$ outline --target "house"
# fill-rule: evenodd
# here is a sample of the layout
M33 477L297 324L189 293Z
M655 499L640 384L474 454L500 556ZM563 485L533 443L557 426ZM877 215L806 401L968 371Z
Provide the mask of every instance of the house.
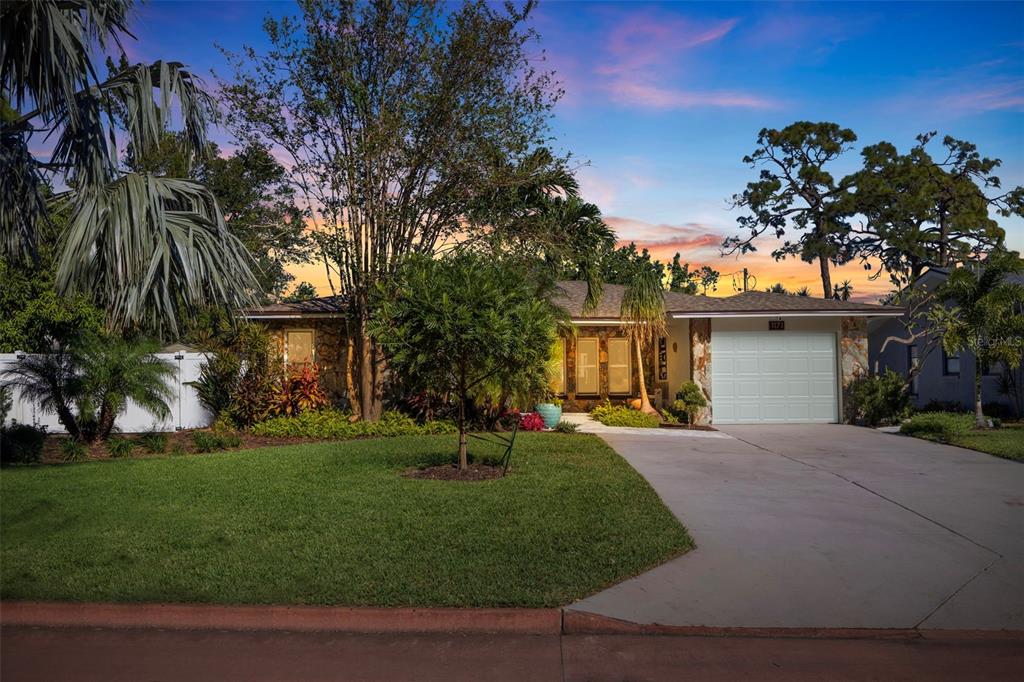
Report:
M645 360L649 392L656 403L670 401L681 384L693 379L711 400L699 418L705 423L732 423L837 422L843 420L843 389L868 369L868 319L903 315L902 308L759 292L746 292L722 298L665 292L666 335L658 339ZM633 350L624 335L619 312L625 287L606 284L597 307L585 310L586 283L575 281L560 283L556 303L568 313L575 331L561 339L557 353L559 371L551 388L563 399L566 411L586 411L605 400L620 403L639 397L639 370ZM346 349L341 301L335 297L294 304L280 304L242 311L244 317L265 323L273 331L287 362L315 361L325 370L325 383L335 394L342 389Z
M869 327L869 360L872 371L879 374L889 368L907 377L912 367L918 367L918 371L909 384L913 403L918 409L933 404L953 405L972 410L974 405L974 356L968 353L950 355L946 353L938 339L919 323L913 327L915 342L908 344L886 339L907 339L910 335L907 330L908 316L902 315L896 318L878 318L871 320ZM1013 414L1024 407L1019 403L1024 397L1020 392L1024 389L1024 368L1009 372L1009 379L1019 388L1017 397L1001 391L1007 369L1001 366L979 368L982 373L982 394L984 403L997 403ZM933 291L947 280L950 271L933 267L918 278L912 287ZM1017 275L1008 279L1024 284L1024 277Z

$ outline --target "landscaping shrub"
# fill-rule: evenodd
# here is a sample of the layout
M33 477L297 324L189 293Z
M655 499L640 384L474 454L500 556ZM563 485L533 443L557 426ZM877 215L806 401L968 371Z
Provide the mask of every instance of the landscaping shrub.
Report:
M685 418L687 423L694 423L696 413L701 409L707 406L707 401L700 387L694 381L688 381L683 384L677 392L675 400L667 410L678 418Z
M932 399L919 411L924 412L936 412L961 413L966 411L965 406L961 403L954 401L944 401Z
M538 413L532 412L521 414L519 428L526 431L542 431L546 428L542 417Z
M87 457L88 449L84 443L73 438L65 438L61 444L61 449L64 462L75 462L83 460Z
M569 434L578 432L578 425L572 422L562 420L558 423L554 429L556 432Z
M146 432L140 437L139 442L146 451L152 454L160 454L165 452L168 444L168 437L166 433L158 432Z
M1011 419L1014 415L1012 409L1002 403L994 402L988 402L983 404L983 412L985 415L994 419L1002 420Z
M668 409L661 409L660 413L664 422L670 424L678 424L682 423L680 419L680 415Z
M276 416L296 416L304 412L317 410L326 407L329 403L329 399L320 384L319 368L315 365L305 365L298 369L293 369L282 381L274 403L270 410L270 414Z
M922 412L912 417L901 425L900 432L904 434L947 443L957 436L970 430L974 424L974 416L966 413L934 412Z
M277 401L283 368L272 338L263 327L253 324L242 324L224 344L212 350L200 368L200 378L188 384L194 387L201 402L215 414L228 414L236 426L246 428L266 418Z
M133 440L121 437L112 437L107 440L106 445L107 451L110 457L117 458L131 456L136 444Z
M241 446L241 438L236 434L220 434L212 432L202 431L197 431L192 433L192 437L193 443L197 452L204 453L227 449Z
M891 369L887 369L880 375L859 377L850 386L850 398L847 417L852 421L873 427L883 424L894 424L909 415L911 408L911 400L908 383L904 377Z
M252 431L254 435L266 437L293 437L317 439L343 439L373 436L391 436L454 433L457 428L449 421L430 421L420 425L408 416L392 411L386 412L378 422L351 421L351 413L334 410L302 412L297 417L273 417L253 426Z
M609 426L635 427L642 428L657 428L660 422L657 416L648 414L622 406L614 406L607 402L596 407L589 413L596 421Z
M43 445L46 435L46 430L26 424L19 424L15 422L9 426L0 428L0 464L28 464L40 462Z

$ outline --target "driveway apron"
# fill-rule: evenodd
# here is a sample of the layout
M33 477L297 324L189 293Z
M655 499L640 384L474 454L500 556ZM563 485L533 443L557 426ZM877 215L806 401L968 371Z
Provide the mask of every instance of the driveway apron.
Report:
M695 539L696 549L661 566L573 604L570 608L635 622L685 626L1001 629L1024 629L1024 465L979 453L862 428L840 425L724 426L715 437L680 437L653 430L627 429L598 433L646 478Z

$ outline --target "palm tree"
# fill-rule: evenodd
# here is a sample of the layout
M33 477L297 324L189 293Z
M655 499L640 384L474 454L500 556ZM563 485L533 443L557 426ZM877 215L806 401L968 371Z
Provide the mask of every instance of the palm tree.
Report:
M170 382L176 372L172 364L154 356L159 346L151 341L127 341L118 336L98 336L77 339L67 346L60 346L51 353L27 356L2 376L9 386L18 388L22 398L37 402L42 409L56 412L59 420L73 439L89 442L108 439L118 416L125 412L129 399L161 420L170 417L168 402L174 397Z
M1008 369L1020 366L1024 347L1024 286L1007 280L1007 276L1022 273L1024 264L1016 252L996 251L979 267L961 267L952 271L946 282L937 292L939 300L951 301L953 306L936 305L929 314L934 327L941 330L942 343L947 353L970 352L974 357L974 385L976 428L986 428L987 424L983 412L982 381L983 369L1002 361Z
M652 414L658 414L649 401L644 371L643 348L665 332L664 289L659 272L656 268L640 265L624 291L620 314L625 334L632 341L636 351L641 395L641 411Z
M92 47L120 49L122 39L132 37L126 28L130 0L37 0L4 2L0 7L0 90L4 96L0 136L0 254L10 258L35 257L37 228L57 206L70 208L72 217L61 241L56 282L60 294L85 293L107 308L110 326L120 329L140 327L177 333L179 320L210 304L237 306L250 302L257 287L244 246L228 232L216 200L206 188L193 181L126 172L119 166L114 130L121 129L137 154L158 147L177 109L183 133L179 136L190 165L207 150L206 127L215 106L197 78L178 62L129 65L101 82L89 55ZM48 161L38 160L30 151L30 143L39 133L56 141ZM50 184L69 188L47 200L45 192Z

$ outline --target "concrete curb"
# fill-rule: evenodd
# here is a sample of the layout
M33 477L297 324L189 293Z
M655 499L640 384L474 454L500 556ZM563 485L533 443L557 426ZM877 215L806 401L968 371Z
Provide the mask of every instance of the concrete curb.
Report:
M330 607L304 606L234 606L179 604L110 604L23 602L3 602L0 606L0 623L9 626L190 629L256 631L266 630L311 632L322 631L361 633L477 633L560 634L562 613L560 609L505 609Z
M951 630L884 628L787 627L738 627L684 626L636 623L588 612L565 609L563 613L562 634L577 635L626 634L641 635L666 635L700 637L782 638L805 639L886 639L890 640L939 639L957 640L974 639L1024 640L1024 630Z
M187 604L109 604L11 601L0 603L0 624L5 626L196 630L374 633L429 633L563 635L653 635L706 637L821 639L950 640L1003 640L1024 641L1024 630L939 630L844 628L680 626L636 623L573 609L485 608L398 608L247 605L237 606Z

